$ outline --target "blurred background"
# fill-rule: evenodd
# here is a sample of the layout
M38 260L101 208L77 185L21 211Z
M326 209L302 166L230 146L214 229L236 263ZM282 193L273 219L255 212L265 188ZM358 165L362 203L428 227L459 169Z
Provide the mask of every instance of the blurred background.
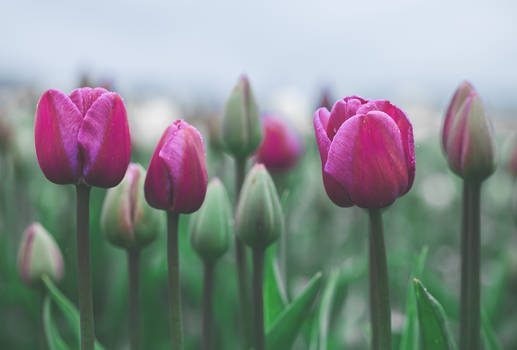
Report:
M413 190L386 211L386 236L391 276L394 332L399 335L403 327L407 287L415 255L425 246L430 247L424 282L444 306L455 331L457 311L461 183L448 169L438 142L442 115L456 86L465 78L475 85L493 122L499 151L499 168L483 189L482 218L484 303L504 349L516 348L517 296L517 245L511 209L513 180L507 169L517 123L517 27L515 2L440 1L422 2L405 0L356 2L340 1L215 1L92 1L77 3L61 1L21 1L3 2L0 12L0 319L0 347L4 349L34 349L37 343L38 294L21 283L16 271L16 255L22 231L34 220L40 221L55 237L65 257L65 278L58 286L68 298L77 303L74 214L74 192L72 186L58 186L46 181L37 164L33 138L34 111L42 92L52 87L68 93L80 86L104 86L120 93L126 103L133 141L132 159L146 167L160 134L174 119L184 118L199 127L206 141L209 176L219 176L233 194L233 161L221 152L217 127L228 95L242 72L249 76L261 111L277 114L288 120L306 149L296 168L274 177L285 207L288 232L288 294L295 296L314 273L335 268L357 271L358 277L347 288L331 324L328 349L365 349L368 339L365 264L367 224L365 214L359 208L339 209L325 195L321 180L321 165L312 130L312 115L325 95L331 103L346 95L389 99L408 114L415 131L417 172ZM92 193L92 253L97 337L107 349L127 349L126 312L127 285L125 253L107 243L97 224L105 191L97 188ZM145 350L167 348L166 277L164 234L160 239L145 250L142 260L142 339ZM201 266L187 240L188 217L182 220L182 261L185 328L188 349L199 349ZM216 295L217 345L222 349L237 349L233 248L219 265ZM299 338L295 348L307 349L305 337Z

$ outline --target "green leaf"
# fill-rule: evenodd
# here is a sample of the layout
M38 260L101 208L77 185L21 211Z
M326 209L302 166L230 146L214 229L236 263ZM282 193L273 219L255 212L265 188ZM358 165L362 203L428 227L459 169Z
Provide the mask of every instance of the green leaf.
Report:
M493 321L494 317L500 309L501 303L504 299L504 295L508 290L507 283L510 279L509 276L511 272L511 260L508 253L504 253L501 257L494 260L498 262L490 274L491 278L494 282L490 284L486 293L484 293L483 303L488 319Z
M502 348L498 341L492 328L487 314L483 308L481 316L483 341L485 350L502 350Z
M264 311L265 329L268 329L285 308L288 303L284 285L280 274L278 265L275 259L275 249L276 245L275 245L266 250L265 272L264 281Z
M273 324L266 331L266 348L269 350L283 350L290 349L296 338L296 337L316 298L320 289L322 280L322 275L319 271L311 280L299 296L291 302L277 318Z
M412 282L416 278L420 278L423 272L428 252L428 248L424 247L416 259L416 264L411 276L409 283L406 305L406 320L403 332L401 337L400 350L413 350L418 349L419 345L418 328L417 308L415 284Z
M47 276L43 276L42 279L48 291L50 296L54 302L58 307L71 327L76 337L78 345L80 342L80 318L78 310L75 307L59 290ZM101 344L95 339L95 350L104 350Z
M414 281L415 287L415 292L418 310L418 316L420 324L420 333L422 340L422 349L427 350L457 350L456 346L449 330L444 310L440 303L430 294L419 280L415 279Z
M52 315L51 304L51 300L49 296L46 296L44 300L43 311L43 316L44 328L48 346L50 350L70 350L70 348L64 341L58 331L54 322Z

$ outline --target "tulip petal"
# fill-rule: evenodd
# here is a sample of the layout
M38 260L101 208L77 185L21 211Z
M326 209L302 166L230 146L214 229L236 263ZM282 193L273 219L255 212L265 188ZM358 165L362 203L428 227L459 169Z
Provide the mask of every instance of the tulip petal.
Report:
M414 141L412 126L404 112L399 108L386 100L374 100L362 106L357 110L358 114L367 114L368 112L377 110L388 114L394 121L397 125L401 134L402 142L407 161L408 171L408 185L405 191L400 195L407 193L410 189L414 181L415 171L415 164Z
M207 177L205 152L201 136L197 130L182 120L179 120L174 123L175 129L172 135L165 143L160 151L159 156L167 168L172 183L173 191L173 201L172 210L178 213L191 213L197 210L203 202L206 193L207 183Z
M114 93L105 93L98 98L91 106L86 113L83 123L78 135L78 140L81 150L83 158L83 178L89 185L106 188L116 186L122 179L127 169L130 160L131 148L129 129L124 103L118 94Z
M330 140L334 140L333 139L339 128L347 119L355 115L359 107L368 101L356 96L352 96L350 97L346 97L336 102L332 109L328 123L326 128L327 134Z
M324 167L327 161L328 153L331 143L331 142L327 135L327 128L330 115L329 111L325 108L320 108L315 112L313 121L316 135L316 138L322 163L322 176L325 189L328 196L336 205L343 207L349 207L353 205L346 190L342 187L340 183L333 179L329 174L324 171Z
M172 200L173 196L171 182L169 176L168 170L164 162L160 159L159 155L162 148L167 139L169 139L175 129L174 123L166 129L156 147L149 164L144 186L144 191L146 200L149 204L151 206L157 209L167 210L172 207Z
M467 81L463 81L460 85L455 92L447 109L445 116L442 132L442 145L444 149L446 149L449 135L454 123L454 118L470 94L475 90L471 83Z
M80 111L82 116L84 117L94 102L102 95L109 92L103 88L93 88L85 87L74 90L70 95L70 98Z
M77 137L82 121L81 113L68 96L56 90L48 90L42 96L37 107L35 125L35 140L36 152L39 164L45 176L52 182L59 184L71 184L75 183L79 180L81 172L81 166L79 162L79 150L77 141Z
M408 182L408 168L403 146L401 134L397 125L390 116L383 112L373 111L366 114L357 115L347 120L338 131L330 147L327 161L324 170L340 183L344 188L348 189L351 200L360 207L367 208L382 208L394 202L396 198L406 191Z

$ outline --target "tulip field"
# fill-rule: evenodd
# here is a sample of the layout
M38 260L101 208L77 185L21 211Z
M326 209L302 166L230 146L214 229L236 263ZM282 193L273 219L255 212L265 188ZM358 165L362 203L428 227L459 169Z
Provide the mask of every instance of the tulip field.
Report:
M163 129L155 130L150 143L140 142L133 97L109 88L84 86L68 92L50 88L26 95L0 110L0 330L0 349L85 350L137 349L348 350L517 350L517 270L515 226L517 215L517 144L510 129L496 119L472 83L465 81L450 87L450 98L442 101L427 125L417 110L398 101L356 96L353 91L333 91L339 98L332 101L326 93L302 121L306 131L277 111L263 109L249 77L242 75L216 112L184 114L183 119L170 118Z

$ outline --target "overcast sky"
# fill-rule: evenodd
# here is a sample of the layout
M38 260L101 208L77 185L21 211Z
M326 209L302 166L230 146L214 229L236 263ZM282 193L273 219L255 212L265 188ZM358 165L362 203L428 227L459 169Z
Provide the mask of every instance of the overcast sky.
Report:
M258 95L267 95L282 87L294 88L314 96L322 85L330 85L336 95L360 94L365 96L391 98L401 96L438 102L449 97L458 83L466 77L472 81L489 105L517 106L517 3L513 1L413 1L405 0L383 1L299 1L295 0L141 1L25 1L4 1L0 8L0 79L21 79L35 82L41 88L55 87L70 91L76 83L78 72L87 68L97 76L104 75L113 76L120 89L154 92L161 91L181 97L206 96L213 100L224 99L241 72L246 72L251 78Z

